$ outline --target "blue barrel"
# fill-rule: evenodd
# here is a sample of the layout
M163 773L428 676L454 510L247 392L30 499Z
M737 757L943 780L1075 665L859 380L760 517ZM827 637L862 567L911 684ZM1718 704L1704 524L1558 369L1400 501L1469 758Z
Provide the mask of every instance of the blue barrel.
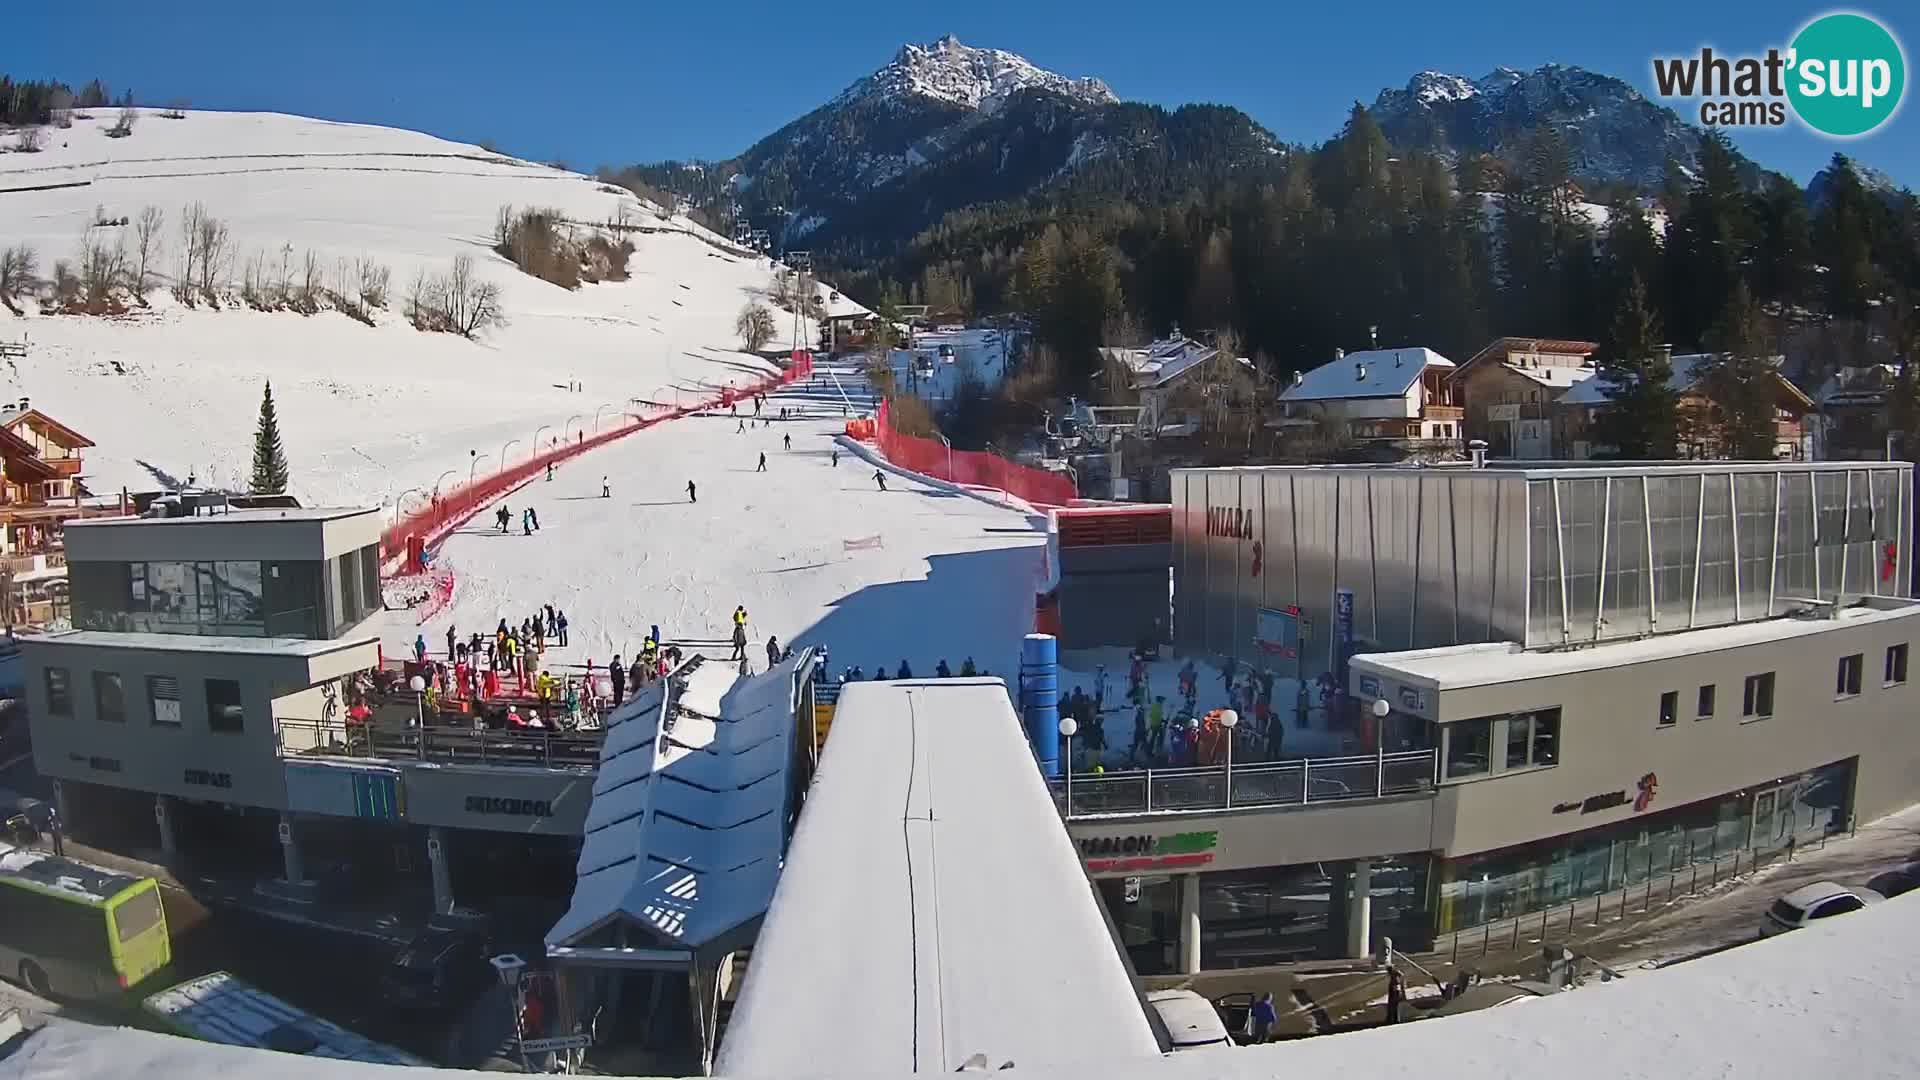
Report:
M1021 706L1029 738L1043 774L1050 779L1060 775L1057 640L1053 635L1029 634L1023 640L1021 675Z

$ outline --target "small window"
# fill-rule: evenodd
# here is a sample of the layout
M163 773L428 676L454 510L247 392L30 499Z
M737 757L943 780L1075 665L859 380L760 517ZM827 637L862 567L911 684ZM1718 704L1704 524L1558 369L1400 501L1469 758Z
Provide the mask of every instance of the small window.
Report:
M126 706L121 677L118 673L95 671L92 676L97 718L105 722L124 723L126 719Z
M51 716L72 717L72 702L69 670L63 667L47 667L44 672L44 676L48 711Z
M1743 702L1743 718L1754 719L1770 717L1773 713L1774 680L1776 675L1772 672L1748 676L1745 680Z
M1696 719L1702 720L1711 718L1714 714L1716 701L1716 684L1706 684L1699 686L1698 691Z
M152 709L152 723L157 726L180 727L182 723L178 680L171 676L147 676L148 693Z
M1560 721L1560 709L1556 708L1539 711L1533 714L1532 764L1542 766L1558 764L1558 732Z
M244 729L244 716L241 700L240 686L237 681L222 679L207 679L205 685L209 729L217 733L241 733Z
M1863 664L1863 654L1850 654L1839 659L1836 676L1836 695L1843 697L1855 696L1861 692Z
M1506 769L1514 769L1557 764L1557 739L1561 711L1555 708L1510 714L1507 718L1506 755Z
M1902 643L1888 647L1885 654L1884 681L1887 686L1903 684L1907 681L1907 671L1909 648L1908 644Z
M1661 694L1659 708L1658 727L1670 727L1676 724L1678 711L1678 691L1668 691Z
M1492 722L1490 717L1445 725L1446 751L1445 758L1447 779L1460 778L1486 774L1490 769L1491 736Z

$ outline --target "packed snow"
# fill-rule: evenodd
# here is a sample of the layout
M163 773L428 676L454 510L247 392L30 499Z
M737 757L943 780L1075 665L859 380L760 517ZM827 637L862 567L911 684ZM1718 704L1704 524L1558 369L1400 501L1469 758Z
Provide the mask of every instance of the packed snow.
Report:
M503 535L487 511L451 535L435 562L457 578L451 605L420 630L430 647L441 652L449 623L462 635L491 632L502 617L515 626L540 605L552 602L569 616L570 644L544 654L549 669L631 656L654 624L668 641L724 641L731 633L729 614L737 604L747 607L755 671L763 669L768 636L792 646L825 645L834 674L849 666L930 673L942 657L957 671L967 656L1002 675L1016 671L1020 639L1031 627L1045 540L1026 515L889 472L882 491L871 467L833 441L867 401L852 392L853 368L823 365L819 377L768 397L759 421L751 403L650 428L569 462L504 498L511 528ZM527 536L519 513L533 506L541 529ZM394 648L410 646L414 630L393 630Z
M309 503L391 503L410 488L446 487L526 453L543 424L556 434L619 421L621 411L693 403L728 385L754 383L775 366L741 351L732 324L743 303L764 298L773 278L769 263L629 193L580 175L413 132L264 113L189 112L179 120L144 111L128 138L107 138L112 110L95 110L95 119L48 131L47 150L0 154L0 237L35 248L45 278L56 260L76 260L83 239L134 242L132 225L92 227L97 219L136 218L150 204L166 214L150 307L112 318L0 311L0 342L29 342L26 361L0 369L0 400L20 396L99 443L87 453L87 484L97 493L152 490L181 483L245 488L263 382L272 381L295 494ZM284 251L296 273L308 250L317 253L330 285L340 261L369 258L391 270L390 298L370 328L339 312L259 312L237 305L187 310L168 293L180 265L182 207L197 202L229 225L233 240L233 282L257 253L276 278ZM508 205L556 208L582 229L612 221L634 226L630 279L566 290L525 274L490 249L496 214ZM509 325L482 331L477 340L416 331L400 315L415 272L444 273L461 254L473 256L479 277L499 284ZM789 348L795 320L777 312L771 354Z

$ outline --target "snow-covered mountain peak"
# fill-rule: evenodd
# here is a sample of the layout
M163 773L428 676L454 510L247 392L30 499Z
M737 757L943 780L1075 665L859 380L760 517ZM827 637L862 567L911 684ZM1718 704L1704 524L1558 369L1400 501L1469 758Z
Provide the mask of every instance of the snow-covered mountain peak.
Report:
M950 34L928 44L908 44L902 47L890 64L853 85L840 96L842 101L869 97L895 101L910 98L929 99L980 111L993 112L1018 92L1029 89L1043 89L1093 105L1116 104L1119 99L1105 83L1095 78L1071 78L1039 67L1017 54L997 49L969 47Z
M1460 101L1474 96L1479 92L1474 83L1458 75L1429 70L1418 73L1409 81L1407 90L1415 99L1428 104L1439 101Z

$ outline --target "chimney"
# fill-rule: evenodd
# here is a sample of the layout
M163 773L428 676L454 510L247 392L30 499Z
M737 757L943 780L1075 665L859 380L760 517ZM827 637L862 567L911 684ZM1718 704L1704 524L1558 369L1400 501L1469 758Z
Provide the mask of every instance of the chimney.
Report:
M1346 354L1344 348L1336 347L1335 352L1335 360L1343 359Z
M1669 343L1663 343L1657 347L1656 353L1662 362L1670 366L1673 356L1673 346Z
M1367 365L1364 363L1357 363L1355 366L1355 375L1357 380L1365 380L1367 373Z
M1292 374L1292 385L1298 387L1304 383L1304 373L1297 370Z
M1370 348L1378 349L1378 329L1377 325L1369 325Z
M1472 467L1476 469L1482 469L1486 468L1486 462L1488 445L1486 441L1481 439L1469 440L1468 447Z

